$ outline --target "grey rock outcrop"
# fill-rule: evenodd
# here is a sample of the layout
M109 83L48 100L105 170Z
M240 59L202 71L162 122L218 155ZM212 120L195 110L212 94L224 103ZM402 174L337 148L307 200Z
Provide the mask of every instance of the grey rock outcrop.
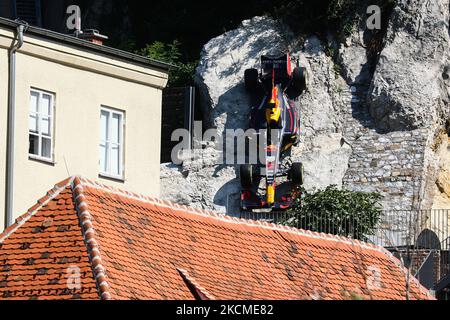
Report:
M343 137L342 133L343 106L351 100L350 88L341 77L336 76L331 58L326 55L324 48L318 38L310 37L300 46L299 41L286 27L267 17L256 17L242 23L241 27L211 40L203 50L196 77L202 99L202 107L207 128L216 128L219 136L227 129L248 129L251 102L244 89L243 76L245 69L258 67L260 56L273 50L290 50L294 58L300 59L300 63L308 69L310 75L310 90L297 103L302 115L302 145L292 153L292 160L305 162L308 189L323 188L331 184L341 185L352 149L346 144L342 144ZM240 185L237 176L237 166L218 165L206 159L211 159L211 153L219 158L220 154L213 146L201 151L198 159L185 162L182 167L162 165L162 195L167 199L185 204L232 214L239 212Z
M209 41L204 47L196 74L196 83L200 90L201 98L201 105L205 118L206 126L210 128L217 128L219 136L227 129L247 128L250 108L249 97L245 94L243 84L243 77L245 70L257 66L261 55L277 50L286 50L289 44L285 39L288 35L284 35L278 22L272 19L264 17L256 17L250 20L243 21L241 27L226 33Z
M196 76L207 128L216 128L220 137L227 129L247 129L251 102L243 87L243 70L258 66L260 56L274 49L290 51L310 73L310 88L297 103L302 119L301 144L292 151L291 160L304 162L307 189L323 189L331 184L357 191L378 192L384 196L383 205L385 209L407 210L432 208L434 199L446 194L446 181L448 174L448 155L443 151L446 147L434 148L437 133L446 119L450 118L449 0L399 0L391 19L382 51L374 75L369 65L378 61L369 61L368 56L374 57L373 52L369 52L362 39L366 31L362 25L339 47L331 37L326 45L315 36L305 37L293 34L287 27L267 17L257 17L243 22L241 27L213 39L204 48ZM186 160L182 166L162 165L162 196L169 200L233 215L239 214L240 185L237 176L238 166L217 164L222 154L218 144L210 143L197 153L195 159ZM328 54L327 47L335 46L338 68Z
M371 78L369 63L366 46L364 43L364 30L360 27L348 37L347 41L339 45L338 50L338 62L343 68L342 72L347 82L356 85L366 85L370 82ZM338 46L335 43L334 46Z
M449 0L399 0L393 12L387 33L385 47L381 54L370 91L369 102L371 113L375 120L379 129L387 131L408 130L427 127L440 123L450 115L448 71L450 67L449 7Z
M303 49L299 55L309 70L310 78L309 90L300 99L298 106L302 116L302 142L298 148L294 148L292 152L292 161L301 162L305 165L305 187L310 190L315 189L323 189L330 185L342 186L342 181L348 166L348 162L352 151L350 146L345 142L342 129L347 105L349 105L351 98L350 86L335 72L334 63L331 58L326 55L324 46L315 36L306 39Z

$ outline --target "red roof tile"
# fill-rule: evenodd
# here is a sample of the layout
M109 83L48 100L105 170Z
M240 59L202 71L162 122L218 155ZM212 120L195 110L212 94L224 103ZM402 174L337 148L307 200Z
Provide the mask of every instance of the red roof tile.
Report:
M100 185L82 178L72 178L58 185L33 208L0 236L0 299L235 299L239 300L326 299L349 299L356 297L367 299L405 299L407 272L396 258L382 248L344 238L310 232L258 222L235 219L200 210L196 210ZM412 299L433 299L414 277L409 294Z

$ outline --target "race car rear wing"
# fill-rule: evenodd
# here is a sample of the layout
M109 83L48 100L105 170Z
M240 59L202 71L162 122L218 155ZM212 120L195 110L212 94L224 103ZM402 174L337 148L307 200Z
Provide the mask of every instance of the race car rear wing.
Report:
M268 71L272 71L273 69L278 70L287 70L288 59L288 55L284 55L282 56L276 56L278 57L272 56L262 56L261 59L261 66L263 70Z
M261 66L263 75L271 75L275 71L276 76L285 78L286 77L290 77L292 72L292 68L291 59L289 54L285 54L281 56L261 56Z
M280 56L275 56L263 55L261 58L261 73L263 81L267 85L269 85L268 79L271 79L272 84L276 84L281 83L285 87L290 80L292 76L292 63L291 59L290 54L285 54Z

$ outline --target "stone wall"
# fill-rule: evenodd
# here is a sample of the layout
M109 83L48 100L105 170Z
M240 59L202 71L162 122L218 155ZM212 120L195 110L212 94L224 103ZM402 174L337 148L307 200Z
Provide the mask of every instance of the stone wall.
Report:
M370 130L353 142L353 153L349 162L349 167L344 178L344 185L352 190L368 192L376 191L381 193L384 198L384 207L393 210L400 210L417 209L420 195L424 162L424 151L427 141L427 132L422 130L407 132L399 132L383 135Z

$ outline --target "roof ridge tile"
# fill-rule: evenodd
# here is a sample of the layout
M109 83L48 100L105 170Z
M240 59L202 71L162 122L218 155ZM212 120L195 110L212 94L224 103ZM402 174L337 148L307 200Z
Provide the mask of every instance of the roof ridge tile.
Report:
M203 300L216 300L216 299L213 295L209 294L207 290L196 282L196 280L189 275L188 271L178 268L177 270L180 274L183 279L190 285L194 288L191 289L194 289L201 298Z
M42 208L55 198L64 190L71 185L74 178L69 178L65 180L54 186L51 190L47 192L47 195L38 200L36 204L30 208L27 212L16 219L14 224L6 228L3 233L0 234L0 244L2 243L12 234L24 224Z
M396 257L395 257L393 253L382 247L382 252L404 273L405 277L405 279L410 275L409 279L417 286L420 291L430 298L435 299L435 298L431 293L431 292L426 290L425 288L420 282L406 267L402 261Z
M99 245L95 238L96 233L93 224L93 218L89 211L88 212L89 207L84 194L84 189L82 181L79 177L75 177L72 182L71 185L77 213L82 230L85 243L91 263L93 273L101 299L104 300L111 300L110 288L107 279L107 275L105 267L104 267Z

